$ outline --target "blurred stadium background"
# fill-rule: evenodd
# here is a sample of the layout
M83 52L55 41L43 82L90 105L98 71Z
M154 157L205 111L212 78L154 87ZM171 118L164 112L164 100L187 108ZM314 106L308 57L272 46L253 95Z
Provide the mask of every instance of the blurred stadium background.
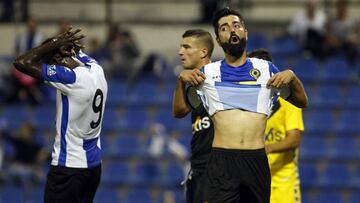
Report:
M95 203L178 203L183 202L183 189L180 183L184 178L184 171L186 152L174 150L165 144L160 152L151 151L152 139L159 134L175 139L189 151L191 136L191 122L189 117L180 120L172 118L171 103L172 95L180 65L177 54L182 33L188 28L203 28L213 33L212 27L206 20L202 11L205 5L222 1L170 0L44 0L11 1L3 0L4 4L13 2L13 15L9 18L2 18L0 25L0 125L1 129L0 146L0 203L42 202L44 183L49 162L28 163L42 173L36 180L30 179L30 183L11 178L8 171L16 160L16 148L8 140L6 134L16 134L23 123L29 122L35 128L33 141L44 147L51 153L54 134L55 101L54 92L42 84L36 86L42 98L32 103L20 90L18 98L10 99L14 77L11 63L15 55L16 36L26 32L26 21L30 16L38 21L38 31L43 34L44 39L57 33L62 24L70 24L76 28L82 28L86 38L84 42L86 51L98 58L106 70L109 86L108 99L104 116L102 136L103 162L102 180L95 199ZM302 137L299 162L302 197L304 203L336 203L341 202L360 203L360 85L359 81L360 63L360 29L354 31L357 40L358 55L350 62L342 53L332 55L319 60L304 50L295 38L284 34L291 20L297 12L304 8L304 0L236 0L224 2L240 10L245 18L250 34L247 49L268 48L273 55L277 66L282 69L291 67L304 83L309 97L310 105L304 112L305 132ZM118 34L130 41L132 45L124 49L114 46L108 36L108 27L114 25L118 26ZM360 20L360 0L349 0L349 16ZM335 7L334 0L322 0L320 6L328 16L333 15ZM222 57L221 50L216 46L214 60ZM8 7L4 6L0 12L4 16ZM137 49L128 57L131 47ZM105 52L114 53L108 56Z

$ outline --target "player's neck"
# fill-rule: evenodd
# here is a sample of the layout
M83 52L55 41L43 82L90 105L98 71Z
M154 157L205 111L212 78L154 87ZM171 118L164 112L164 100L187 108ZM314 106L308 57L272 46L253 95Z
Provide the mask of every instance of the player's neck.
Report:
M246 51L244 51L242 55L242 56L239 57L235 57L230 55L226 53L225 54L225 59L227 64L231 66L236 67L243 65L246 61L247 57L246 56Z
M208 58L203 60L195 67L198 69L199 69L208 64L211 63L211 59Z

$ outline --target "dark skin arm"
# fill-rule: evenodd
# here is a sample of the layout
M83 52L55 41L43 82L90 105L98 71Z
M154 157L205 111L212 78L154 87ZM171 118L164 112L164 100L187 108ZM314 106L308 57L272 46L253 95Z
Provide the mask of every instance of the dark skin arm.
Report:
M41 66L42 62L41 61L45 56L51 52L57 51L65 56L71 56L70 52L65 50L67 47L74 46L78 41L84 37L83 35L76 35L82 30L78 29L73 32L70 27L70 29L54 38L43 44L39 46L34 48L27 52L17 57L13 63L14 67L21 72L22 72L33 77L41 80L42 76L41 70ZM63 62L66 63L66 60Z
M308 99L304 88L302 83L299 79L294 73L293 71L289 70L279 72L270 78L267 84L267 86L278 89L282 89L288 85L290 89L290 96L286 99L291 103L297 107L300 108L306 108L308 105Z

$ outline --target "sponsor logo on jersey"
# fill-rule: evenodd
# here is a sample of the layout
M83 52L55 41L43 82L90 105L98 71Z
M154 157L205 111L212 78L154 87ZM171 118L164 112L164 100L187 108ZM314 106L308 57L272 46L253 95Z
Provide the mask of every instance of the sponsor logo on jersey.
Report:
M57 74L56 73L56 69L55 65L51 65L51 67L50 65L47 71L47 75L50 76Z
M251 77L252 77L257 80L261 75L261 74L260 70L259 70L255 68L254 68L252 69L251 69L249 73Z
M270 143L274 142L278 142L282 140L283 138L280 131L277 131L272 128L271 128L267 134L266 133L265 138L266 142L270 142Z
M208 129L211 126L210 119L208 116L206 116L202 118L199 117L201 116L198 116L193 124L193 131L192 129L193 133L194 134L202 130Z

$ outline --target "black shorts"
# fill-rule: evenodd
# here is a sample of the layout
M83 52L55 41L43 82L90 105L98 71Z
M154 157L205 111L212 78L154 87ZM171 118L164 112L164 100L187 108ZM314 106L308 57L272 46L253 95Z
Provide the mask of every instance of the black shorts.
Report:
M268 203L270 200L270 193L271 179L267 156L264 149L254 150L231 150L227 149L213 148L208 163L205 174L205 202L210 203L236 203L240 202L245 203Z
M98 186L100 182L101 172L101 165L90 168L71 168L59 166L51 166L51 167L48 173L44 197L45 203L92 203Z
M204 171L199 171L191 170L189 173L189 175L186 182L186 194L185 192L186 198L186 203L204 203L204 185L205 175Z

